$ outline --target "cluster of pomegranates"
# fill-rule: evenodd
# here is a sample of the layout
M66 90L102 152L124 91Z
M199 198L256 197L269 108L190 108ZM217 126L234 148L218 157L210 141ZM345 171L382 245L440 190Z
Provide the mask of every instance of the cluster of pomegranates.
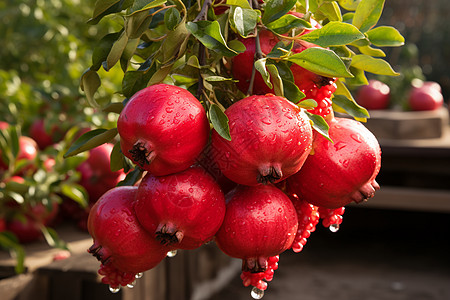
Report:
M103 282L110 285L111 291L116 292L123 286L133 286L135 281L143 272L156 266L167 256L173 255L179 249L194 249L213 240L225 254L242 260L242 278L244 286L253 286L252 294L254 298L261 298L278 265L279 255L289 249L300 252L319 221L334 231L339 228L345 205L370 199L379 187L375 180L380 168L381 151L376 138L360 123L352 119L334 117L331 106L321 111L329 126L329 139L314 131L304 110L285 98L270 93L250 96L235 102L224 111L228 119L230 138L223 137L211 127L201 102L185 89L167 84L156 84L143 89L130 98L121 112L117 123L122 153L144 172L144 177L133 186L118 186L107 191L92 207L88 220L88 230L95 241L88 251L101 261L100 273ZM303 74L304 85L314 86L307 80L314 80L318 77ZM331 78L326 84L316 85L317 89L334 85Z

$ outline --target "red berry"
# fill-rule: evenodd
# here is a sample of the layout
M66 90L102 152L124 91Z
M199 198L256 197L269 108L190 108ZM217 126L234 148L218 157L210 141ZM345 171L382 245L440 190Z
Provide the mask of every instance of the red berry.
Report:
M158 84L146 88L133 95L120 114L117 124L123 154L129 158L143 169L148 171L157 176L166 175L187 169L195 160L206 144L209 136L209 123L204 109L198 100L186 90L175 86L164 84Z
M214 130L212 134L212 144L214 152L214 158L223 174L236 183L247 185L254 185L278 182L297 172L301 168L311 149L312 131L310 124L304 112L291 102L284 98L268 94L264 96L258 95L247 97L231 105L225 112L229 120L231 142L223 138Z
M225 212L225 201L224 196L218 185L211 176L199 167L192 167L184 171L166 176L157 177L149 173L142 179L138 189L135 207L137 218L145 229L152 234L155 234L158 240L172 249L194 249L211 240L221 225Z
M295 208L297 213L298 223L298 229L294 241L292 245L292 250L297 253L301 251L305 245L311 233L311 232L315 231L317 223L318 223L320 218L319 214L318 207L315 206L302 199L298 198L296 194L289 196Z
M91 209L88 220L88 229L94 241L93 245L89 248L88 252L95 256L103 265L98 272L105 277L104 282L109 284L113 287L129 284L136 274L150 269L154 267L165 258L168 249L164 247L142 228L136 218L133 207L137 191L137 187L125 186L121 186L112 189L103 195Z
M240 185L226 195L227 204L225 217L222 225L216 235L216 242L218 246L223 252L232 257L243 259L243 271L256 273L265 272L268 268L268 259L281 253L290 248L297 232L298 224L297 215L294 206L288 197L280 190L272 185L268 185L252 187Z
M334 143L328 140L321 135L315 133L312 152L299 172L287 179L287 190L314 205L333 209L342 207L354 201L358 203L374 196L375 192L379 187L375 180L381 166L381 151L377 139L367 128L355 120L343 118L333 118L330 122L329 134Z

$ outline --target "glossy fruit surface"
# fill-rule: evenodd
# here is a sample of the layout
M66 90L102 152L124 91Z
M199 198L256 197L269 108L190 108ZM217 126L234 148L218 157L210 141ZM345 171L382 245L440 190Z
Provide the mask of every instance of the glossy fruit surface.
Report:
M223 138L214 130L212 134L212 145L214 153L214 158L223 174L228 178L237 183L247 185L254 185L278 182L297 172L301 168L311 149L312 137L312 130L305 113L291 102L284 98L268 94L251 96L243 99L230 106L225 112L229 120L231 142Z
M104 265L112 264L114 267L122 272L137 273L145 271L154 267L166 256L167 250L141 227L135 216L133 207L138 187L124 186L111 189L101 197L91 209L88 220L88 230L95 243L89 248L89 252L97 258Z
M211 240L221 225L225 212L225 201L224 196L219 186L209 174L200 167L192 167L184 171L174 174L157 177L149 173L142 180L138 189L135 207L137 218L144 228L151 234L155 235L162 243L174 249L194 249Z
M430 82L421 82L419 81L414 83L408 95L408 103L412 111L429 111L436 110L442 107L444 100L443 96L440 90L440 85L436 83Z
M356 100L358 104L369 110L376 110L387 109L389 105L390 95L390 90L389 86L382 82L377 80L369 80L368 85L363 85L365 86L360 87L356 96Z
M277 255L290 248L294 239L298 226L298 221L295 209L289 198L280 190L272 185L252 187L240 185L226 195L227 204L225 217L222 225L216 236L216 243L223 252L232 257L243 259L243 271L260 272L264 272L267 268L267 259Z
M287 179L287 187L289 192L294 194L314 205L332 209L342 207L352 202L360 202L374 196L375 192L379 187L375 180L381 165L381 151L377 140L373 134L363 125L355 120L343 118L333 118L330 123L329 134L334 143L332 143L321 135L315 134L312 153L308 158L300 171Z
M194 163L195 159L206 145L209 135L209 123L204 109L199 101L185 89L167 84L159 84L145 88L132 96L120 114L117 124L123 154L129 158L143 169L148 171L157 176L175 173L186 169Z
M49 146L61 140L63 136L63 133L54 123L49 130L47 130L44 119L38 119L32 123L29 131L30 137L34 139L38 145L40 149L44 149Z

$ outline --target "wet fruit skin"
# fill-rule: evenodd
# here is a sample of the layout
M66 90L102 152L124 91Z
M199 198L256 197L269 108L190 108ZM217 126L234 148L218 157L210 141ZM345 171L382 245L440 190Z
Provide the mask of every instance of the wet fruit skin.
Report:
M219 186L211 176L203 169L199 167L192 167L184 171L166 176L157 177L149 173L142 180L139 186L136 199L135 209L138 220L148 232L158 237L162 244L166 244L172 249L194 249L211 240L221 225L225 212L225 201L224 196Z
M223 138L214 130L212 135L213 156L223 174L232 181L240 184L253 186L270 182L274 184L295 173L301 168L311 149L312 137L312 130L305 113L291 102L284 98L268 94L266 95L256 95L245 98L231 105L225 112L229 120L231 142Z
M330 122L329 134L334 143L332 143L322 136L315 132L312 153L308 158L300 171L287 179L287 190L314 205L331 209L340 208L352 202L358 203L374 196L376 190L380 188L375 179L380 169L381 163L381 149L375 136L365 127L355 120L343 118L333 118Z
M201 103L191 94L186 90L175 86L164 84L158 84L146 88L133 95L120 114L117 124L123 154L145 170L157 176L162 176L184 170L191 166L206 144L209 136L209 122Z
M280 190L272 185L252 187L240 185L226 195L226 203L227 201L226 214L223 223L216 235L215 240L218 246L223 252L232 257L243 259L243 271L261 272L266 270L268 258L277 255L290 248L294 239L298 226L298 221L296 211L290 199Z
M142 228L135 216L133 207L137 191L137 187L127 186L122 186L111 189L100 198L91 209L88 220L88 230L95 243L90 247L89 252L105 265L111 263L114 267L123 272L139 273L155 267L161 260L165 258L167 251L164 247Z

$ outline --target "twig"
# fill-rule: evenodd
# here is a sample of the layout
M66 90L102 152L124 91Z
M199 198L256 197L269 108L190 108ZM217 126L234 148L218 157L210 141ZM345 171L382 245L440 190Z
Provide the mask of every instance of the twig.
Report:
M259 59L263 58L263 54L261 48L259 35L259 31L258 28L256 32L255 43L255 47L254 62L258 61ZM249 89L248 87L247 95L252 95L253 93L254 79L255 81L256 71L255 64L253 64L252 72L250 80Z

